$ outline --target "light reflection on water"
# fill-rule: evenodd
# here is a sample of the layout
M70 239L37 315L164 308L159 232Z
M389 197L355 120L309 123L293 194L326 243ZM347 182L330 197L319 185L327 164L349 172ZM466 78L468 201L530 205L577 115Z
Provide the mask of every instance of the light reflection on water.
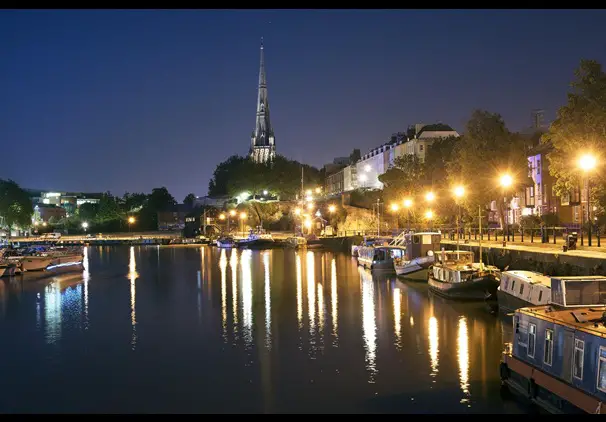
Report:
M510 333L503 333L502 321L482 310L480 305L456 304L431 297L423 283L404 283L359 269L349 255L307 251L275 250L268 252L206 248L87 248L83 272L49 278L46 284L23 284L22 300L10 300L17 291L6 281L0 283L0 306L13 318L0 318L0 336L18 329L29 334L13 338L14 347L0 349L0 362L10 362L22 374L33 373L26 392L7 372L4 381L16 386L0 398L0 411L20 408L61 411L78 408L122 412L253 412L273 410L281 412L319 412L328 411L362 413L375 411L518 412L518 407L506 407L499 397L498 365L503 344L508 344ZM54 378L58 391L72 391L71 398L47 390L47 377L56 370L66 375ZM129 395L129 402L112 402L112 394ZM101 386L83 389L79 386L94 378ZM209 391L195 400L184 399L193 391ZM119 283L127 266L130 289ZM126 295L130 298L130 319L124 314ZM62 352L42 359L48 347ZM36 331L35 312L41 313L41 329ZM27 394L37 393L38 401L25 401ZM331 347L322 348L325 335L330 337ZM376 398L385 398L389 403L372 404ZM130 331L130 346L123 340ZM37 331L43 344L37 344Z

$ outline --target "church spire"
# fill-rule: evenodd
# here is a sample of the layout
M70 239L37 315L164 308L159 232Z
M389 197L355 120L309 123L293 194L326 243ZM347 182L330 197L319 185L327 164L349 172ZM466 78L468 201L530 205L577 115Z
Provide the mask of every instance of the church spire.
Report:
M255 128L252 135L251 142L250 156L255 162L265 163L272 160L275 155L275 141L272 127L270 121L270 117L268 100L265 68L264 49L263 37L261 38L260 53L260 61L256 121Z

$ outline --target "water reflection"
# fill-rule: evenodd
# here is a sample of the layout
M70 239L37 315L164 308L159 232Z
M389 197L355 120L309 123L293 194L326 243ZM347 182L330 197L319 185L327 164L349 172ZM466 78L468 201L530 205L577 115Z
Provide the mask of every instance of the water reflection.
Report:
M130 295L131 317L131 327L132 332L131 337L131 346L132 350L135 350L137 341L136 323L137 325L136 316L136 280L139 276L137 271L135 255L134 246L130 246L129 268L129 272L128 276L130 280Z
M252 250L244 250L241 252L240 263L242 279L241 283L242 293L242 316L244 336L244 340L248 346L252 345L253 337L253 314L252 310L253 296L252 263Z
M0 316L4 317L6 313L7 293L7 288L4 281L0 279Z
M239 322L238 313L238 296L237 273L238 257L236 249L232 249L230 257L230 267L232 278L232 329L234 337L234 341L238 339L238 326Z
M89 323L88 309L89 295L89 282L90 278L89 261L89 247L85 245L83 252L83 271L82 276L83 280L84 310L83 309L84 317L84 329L88 331Z
M401 348L401 293L399 288L393 288L393 304L394 320L395 344L397 349L400 350Z
M465 395L469 395L469 344L467 321L465 317L460 317L458 323L457 348L457 353L459 370L460 384L461 390ZM467 401L464 398L462 402Z
M438 322L435 316L432 315L429 319L428 341L429 343L429 351L431 370L431 376L434 377L438 374L438 345L439 341L438 328Z
M264 284L265 290L265 332L266 335L265 340L265 344L267 348L271 348L271 295L270 272L270 252L265 252L263 255L264 270L265 276Z
M296 267L296 289L297 309L297 313L298 327L300 331L302 329L303 321L303 307L302 276L302 267L301 258L298 252L295 259Z
M306 255L307 286L308 312L309 335L310 351L312 357L316 347L315 336L315 308L316 304L315 291L315 265L313 252L308 251Z
M44 301L45 338L47 343L52 344L58 342L61 337L61 325L62 321L61 304L61 294L59 281L53 281L45 288Z
M227 258L225 249L221 249L221 253L219 263L221 275L221 300L222 324L223 336L225 342L227 339Z
M369 373L368 383L374 383L377 371L376 358L376 350L377 346L376 329L375 301L374 284L371 274L361 267L359 268L361 286L362 306L362 318L363 338L365 346L366 356L366 367Z
M336 260L334 257L331 262L331 305L332 324L333 346L338 348L338 300L337 277Z

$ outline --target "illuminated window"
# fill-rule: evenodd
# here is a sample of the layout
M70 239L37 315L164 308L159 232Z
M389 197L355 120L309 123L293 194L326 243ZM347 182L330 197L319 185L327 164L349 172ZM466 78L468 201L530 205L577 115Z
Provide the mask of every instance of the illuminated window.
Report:
M598 363L598 369L597 388L603 392L606 392L606 346L600 346L599 350Z
M574 377L582 380L583 374L584 349L584 340L575 339L574 358L574 362L573 375Z
M545 335L544 358L544 362L545 364L550 366L552 365L553 351L553 330L547 329L546 330Z
M529 324L528 341L528 347L527 351L529 357L534 358L535 353L536 339L536 324Z

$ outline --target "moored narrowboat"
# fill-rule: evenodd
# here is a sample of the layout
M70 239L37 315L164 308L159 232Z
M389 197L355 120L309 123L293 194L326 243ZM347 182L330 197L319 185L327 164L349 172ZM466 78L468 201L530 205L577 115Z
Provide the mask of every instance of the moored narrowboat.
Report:
M513 318L513 342L510 349L503 354L500 370L502 383L512 392L522 396L551 413L606 413L606 358L606 277L573 277L551 278L551 304L542 306L517 309Z

